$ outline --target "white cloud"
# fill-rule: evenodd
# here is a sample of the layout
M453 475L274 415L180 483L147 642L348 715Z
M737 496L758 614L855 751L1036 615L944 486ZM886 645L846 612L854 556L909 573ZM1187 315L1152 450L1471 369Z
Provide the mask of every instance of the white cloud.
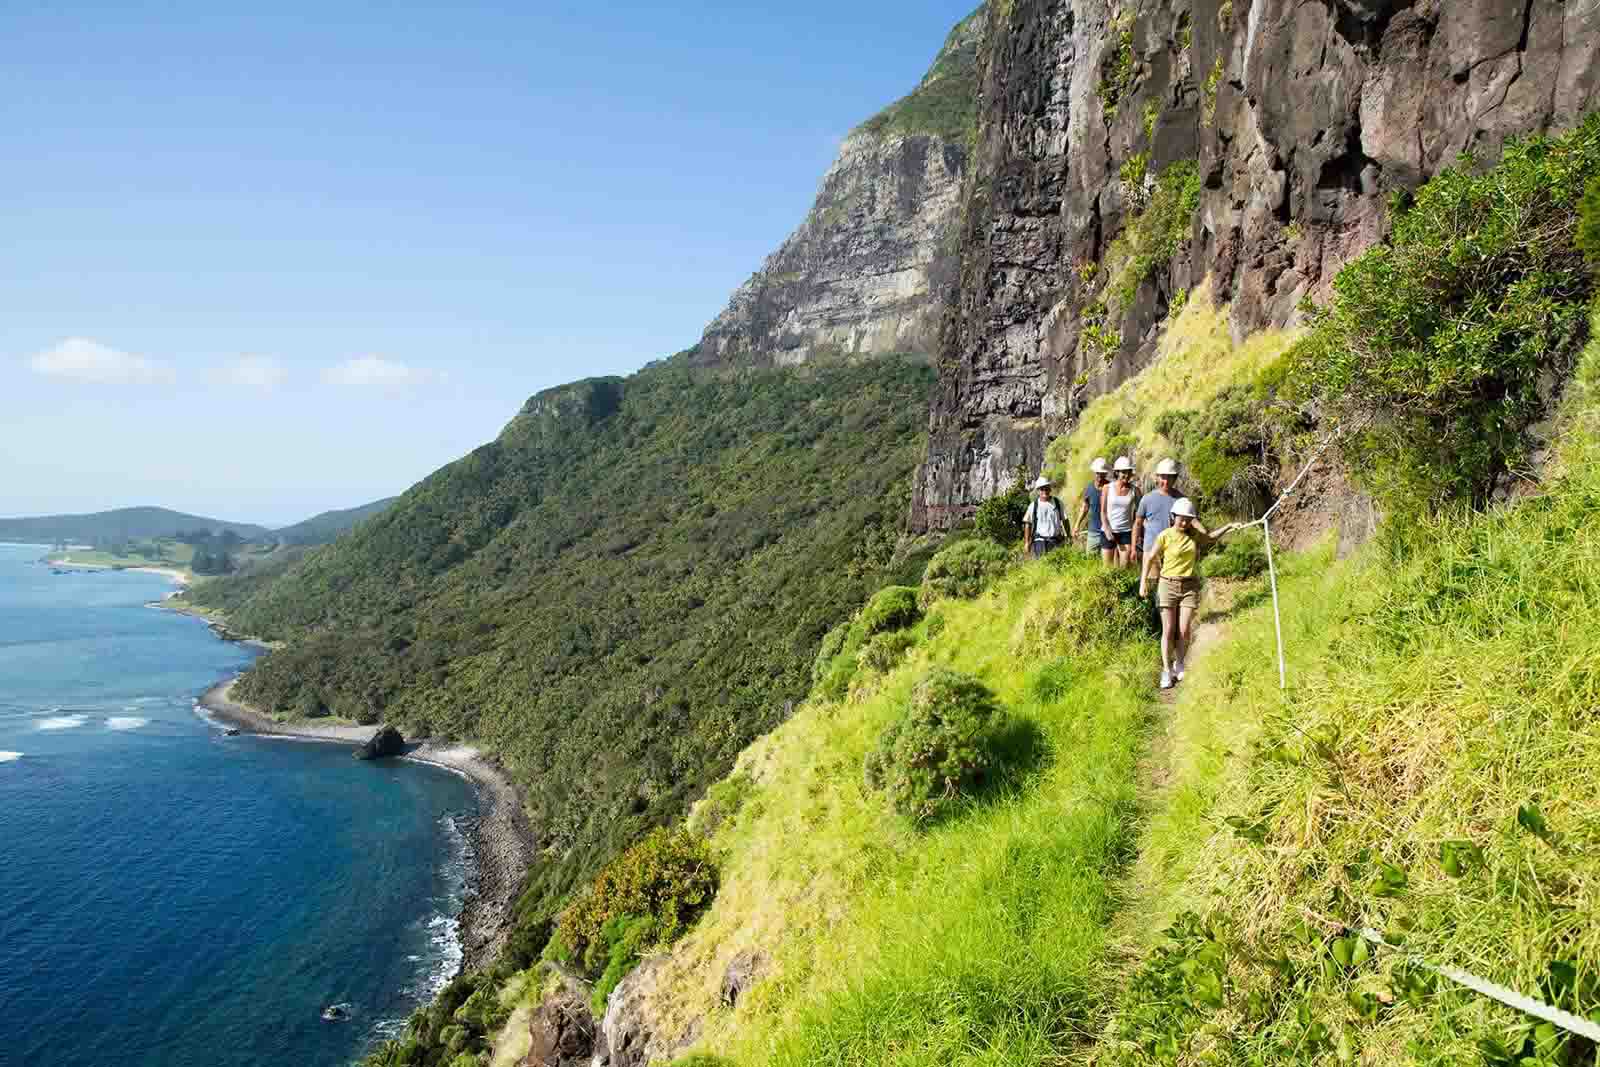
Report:
M176 377L171 368L163 364L82 338L68 338L50 348L38 352L29 359L29 365L34 372L42 375L98 384L124 385L133 384L163 384L175 381Z
M287 373L284 367L277 361L269 357L242 355L229 364L216 370L213 374L214 379L221 384L262 389L270 389L282 383Z
M425 384L439 380L444 375L425 368L416 368L375 356L364 356L352 359L327 369L323 373L323 380L329 384L347 386L403 387Z

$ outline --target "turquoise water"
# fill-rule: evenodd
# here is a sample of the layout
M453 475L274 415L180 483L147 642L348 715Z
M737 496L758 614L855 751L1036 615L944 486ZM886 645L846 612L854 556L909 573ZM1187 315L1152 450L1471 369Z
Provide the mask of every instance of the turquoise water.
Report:
M41 549L0 544L0 1062L27 1067L116 1064L120 1067L317 1067L349 1063L377 1036L394 1033L413 1007L439 987L460 961L453 923L470 876L465 830L477 809L470 784L442 770L409 763L361 764L346 746L226 735L193 708L196 694L249 662L249 650L216 640L201 622L145 606L171 589L161 577L124 572L57 575L35 563ZM322 1023L320 1009L334 1001L352 1004L352 1022Z

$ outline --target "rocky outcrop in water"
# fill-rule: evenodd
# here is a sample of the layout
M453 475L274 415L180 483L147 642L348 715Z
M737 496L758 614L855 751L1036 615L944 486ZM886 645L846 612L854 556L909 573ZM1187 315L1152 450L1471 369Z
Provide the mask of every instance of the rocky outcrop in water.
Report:
M1566 127L1600 102L1600 3L1541 0L1179 0L1019 0L997 8L980 54L978 139L968 174L957 289L939 343L941 380L931 405L929 451L913 487L913 528L946 527L1005 484L1019 463L1036 469L1048 439L1066 429L1084 404L1144 367L1171 304L1210 274L1216 299L1231 302L1235 332L1291 323L1303 297L1324 295L1339 267L1384 236L1389 195L1414 188L1468 151L1490 161L1509 136ZM1160 175L1181 164L1195 165L1201 188L1183 240L1120 298L1113 290L1118 237L1148 201Z
M405 753L405 744L402 734L392 725L382 725L369 740L354 751L355 758L361 760L369 760L399 756Z
M977 51L987 21L981 9L953 30L926 77L913 93L850 133L822 183L813 207L798 229L734 295L690 355L699 365L798 364L825 357L898 353L933 355L943 300L955 278L955 230L975 100Z

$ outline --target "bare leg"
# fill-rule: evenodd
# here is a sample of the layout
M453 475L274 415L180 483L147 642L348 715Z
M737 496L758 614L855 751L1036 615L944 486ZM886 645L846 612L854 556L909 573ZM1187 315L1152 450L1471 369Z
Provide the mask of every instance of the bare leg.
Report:
M1175 653L1178 640L1179 620L1178 608L1160 608L1162 623L1162 649L1163 671L1170 671L1177 660Z
M1178 637L1175 662L1185 662L1192 636L1194 608L1185 605L1170 613L1178 616Z
M1102 558L1106 567L1111 568L1117 566L1116 550L1114 546L1107 545L1103 545L1101 551Z

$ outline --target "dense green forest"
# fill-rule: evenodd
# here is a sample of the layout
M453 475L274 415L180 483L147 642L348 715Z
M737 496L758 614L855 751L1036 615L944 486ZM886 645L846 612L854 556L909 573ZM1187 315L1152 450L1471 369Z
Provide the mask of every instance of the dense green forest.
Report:
M925 555L895 551L911 471L920 454L931 370L919 364L887 358L856 366L714 375L663 362L625 380L600 378L536 395L496 440L424 480L385 512L276 576L261 573L203 583L194 599L228 613L232 626L291 644L261 661L240 683L239 695L274 712L396 722L407 733L470 739L489 745L527 790L530 815L549 860L532 873L524 914L542 918L579 879L652 826L668 823L754 738L782 721L807 688L819 639L880 585L919 573Z

